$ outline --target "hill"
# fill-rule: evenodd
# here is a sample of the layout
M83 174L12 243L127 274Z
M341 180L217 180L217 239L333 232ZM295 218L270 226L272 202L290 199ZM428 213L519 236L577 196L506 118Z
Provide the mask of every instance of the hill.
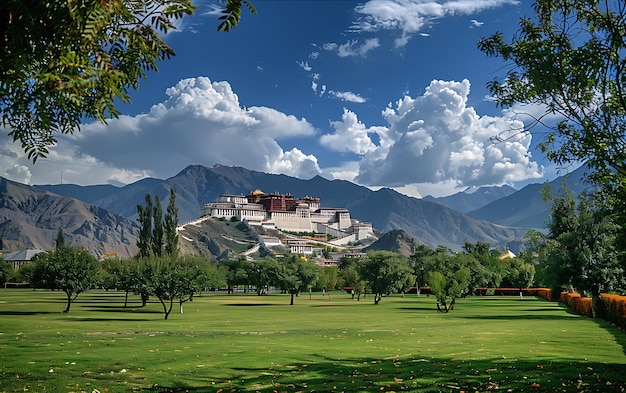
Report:
M275 192L302 197L307 195L321 198L322 207L344 207L349 209L352 217L372 224L375 229L385 232L396 229L401 229L424 244L431 246L445 245L453 249L460 249L466 240L471 242L484 241L495 247L517 250L526 230L522 228L512 228L494 224L485 220L471 217L435 202L426 201L404 195L389 189L373 190L342 180L328 180L318 176L308 180L304 180L284 175L269 174L238 167L216 166L210 168L193 164L167 180L147 179L119 188L117 192L111 192L107 187L102 198L92 197L94 204L130 219L136 218L136 204L143 203L145 194L159 195L164 205L168 204L169 188L175 188L180 223L196 219L201 213L202 205L214 201L222 194L246 195L257 188L267 192ZM37 186L44 190L52 190L65 196L77 197L87 192L81 188L90 188L95 186L84 187L63 185L57 186Z
M403 230L393 230L384 234L376 241L364 249L364 251L385 250L395 252L404 256L408 257L414 254L416 249L420 244L418 241L409 235Z
M5 179L0 177L0 237L6 249L17 250L30 248L47 250L52 249L59 230L62 229L68 243L85 248L96 256L113 253L123 257L127 257L136 254L137 226L134 221L114 214L102 208L71 198L64 197Z
M588 170L584 165L568 175L559 177L553 181L545 184L531 184L523 188L515 193L492 202L476 210L466 213L471 217L489 221L500 225L544 229L550 214L551 204L543 201L542 192L547 186L552 194L558 194L564 186L576 195L589 187L584 180L585 172Z
M492 202L510 195L516 192L514 188L507 185L496 187L481 187L471 192L468 190L454 194L449 196L436 198L431 196L427 196L421 199L427 201L431 201L440 203L452 209L465 213L476 210Z

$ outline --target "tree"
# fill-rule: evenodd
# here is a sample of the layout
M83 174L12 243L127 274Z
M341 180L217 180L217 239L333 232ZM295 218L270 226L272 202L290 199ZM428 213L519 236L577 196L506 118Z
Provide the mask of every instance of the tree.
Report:
M160 198L158 195L155 195L155 200L152 215L153 213L152 222L152 250L155 256L160 256L163 254L164 242L164 234L163 225L162 208Z
M145 200L145 207L140 204L137 205L138 219L140 227L137 245L139 249L138 257L146 257L152 254L160 257L164 253L171 255L177 256L178 250L178 235L176 229L178 225L178 210L175 204L175 193L173 189L170 189L170 196L165 217L163 219L163 211L161 201L159 196L155 195L153 205L151 195L146 193Z
M51 289L60 289L66 294L67 304L64 313L68 313L72 302L76 299L79 294L94 287L97 279L98 265L96 258L84 249L73 247L65 247L39 254L34 257L37 271L36 275L40 280L39 284L44 288Z
M257 295L262 296L260 295L268 294L268 288L276 283L280 274L280 267L277 261L269 256L261 260L251 261L245 263L245 274L238 277L240 281L239 282L244 284L253 286L256 290Z
M0 258L0 285L4 286L8 281L13 271L13 269L10 264L2 259L1 255Z
M495 80L488 85L499 105L510 106L517 103L546 105L545 115L559 114L563 119L549 134L543 144L544 150L548 152L548 157L558 163L570 163L585 159L592 167L600 169L610 166L622 176L626 175L626 117L626 76L624 72L626 41L623 40L626 9L621 2L597 0L537 0L534 5L536 20L525 18L520 21L520 30L511 43L506 43L501 33L480 40L479 49L489 55L500 57L511 64L504 81Z
M197 266L190 261L182 258L176 258L170 255L165 255L159 256L151 255L137 261L138 265L142 266L144 272L150 271L150 276L146 278L150 281L149 294L156 296L163 308L164 315L164 319L168 319L173 307L174 300L179 298L182 309L183 298L188 298L194 293L194 279L198 274Z
M316 266L313 262L309 261L297 254L288 254L283 257L279 264L280 268L275 286L291 295L290 301L290 305L294 305L294 296L304 291L308 291L317 278L317 271Z
M336 289L337 284L339 280L339 272L337 266L319 266L318 269L319 272L318 277L319 284L321 288L328 294L330 300L332 290Z
M19 141L30 159L34 161L47 155L48 147L55 144L57 135L71 133L80 129L81 122L87 120L103 121L119 115L115 101L128 102L130 88L137 89L141 79L145 79L148 71L156 71L158 61L168 59L176 53L161 36L174 29L176 20L193 13L194 7L191 0L156 0L134 1L121 0L95 1L55 1L9 0L0 3L0 97L1 125L7 128L14 141ZM219 31L228 31L239 23L243 4L253 13L257 12L248 0L224 0L226 4L220 17Z
M413 271L413 275L415 276L415 280L416 292L419 300L420 292L421 294L420 285L424 285L426 281L425 262L426 257L434 255L435 251L431 248L425 245L419 245L415 250L413 254L409 258L409 263Z
M170 195L163 226L165 237L164 253L171 255L177 255L178 251L178 241L179 239L177 231L178 221L178 209L175 204L176 196L174 189L170 187Z
M503 59L509 66L504 78L490 82L488 87L497 103L503 107L512 107L517 104L527 104L546 108L545 112L535 120L535 126L548 129L540 146L550 160L562 166L584 162L593 170L587 177L605 192L604 202L616 215L614 221L624 228L626 224L626 43L623 38L626 9L622 1L586 0L537 0L534 4L535 19L525 18L521 20L519 31L509 44L500 32L479 41L478 48L488 55ZM626 250L626 236L623 230L620 236L620 247ZM557 116L561 119L556 125L548 125L548 118ZM495 140L503 140L498 135Z
M499 253L494 249L492 250L490 244L486 242L478 241L474 245L466 240L463 248L466 254L472 257L466 260L466 265L470 270L470 280L468 284L468 293L473 294L477 288L487 287L488 288L495 288L499 287L506 273L506 266L499 258Z
M545 263L552 279L552 284L556 286L564 285L584 294L589 294L592 298L592 314L596 317L599 298L601 292L622 289L624 281L624 267L620 260L624 253L617 246L617 236L621 232L621 228L613 222L613 216L607 212L602 202L584 194L580 196L577 204L569 193L555 198L548 227L549 232L545 246Z
M202 291L206 291L210 288L224 288L227 284L227 278L228 270L226 267L217 265L201 257L193 256L187 256L188 259L197 259L197 264L199 268L197 277L194 278L194 283L195 291L201 294Z
M138 216L137 220L140 226L137 244L139 249L138 256L140 258L148 257L153 250L152 241L152 218L153 214L152 209L152 200L150 194L146 194L145 199L145 207L140 204L137 205Z
M362 264L359 265L359 274L366 283L366 286L370 289L374 296L374 304L378 304L384 295L399 291L406 285L407 281L414 281L411 277L411 271L407 259L396 253L385 251L371 251Z
M365 289L366 282L361 277L359 273L360 270L358 266L364 262L364 258L358 257L344 257L346 256L340 258L339 265L340 276L343 282L343 285L351 288L352 299L356 294L358 302L360 300L361 295Z
M467 266L468 260L473 259L473 257L463 254L452 254L440 250L435 254L429 257L426 262L427 281L430 287L432 294L436 297L438 310L446 313L454 309L457 298L467 293L471 272Z
M55 243L55 247L57 250L63 248L67 246L63 231L62 229L59 229Z
M223 260L219 262L219 266L223 266L227 268L226 282L228 289L228 294L231 294L233 292L233 288L239 285L247 285L248 283L249 262L243 257L238 258L240 259L234 260ZM259 289L257 286L257 293L260 294L258 291Z
M506 277L513 287L519 288L520 299L523 299L523 294L522 289L527 288L531 286L533 282L535 273L535 269L534 265L523 260L519 258L513 258L510 263Z

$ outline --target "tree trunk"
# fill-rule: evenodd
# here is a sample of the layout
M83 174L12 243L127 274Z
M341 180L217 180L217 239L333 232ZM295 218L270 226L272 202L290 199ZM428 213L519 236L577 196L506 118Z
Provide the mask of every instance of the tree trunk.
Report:
M594 318L598 318L598 308L600 301L600 293L596 292L597 291L592 291L592 317Z
M71 294L70 292L66 292L67 299L67 303L66 308L63 312L64 313L69 313L72 299Z
M169 299L169 310L165 302L165 300L159 297L159 300L162 305L164 312L164 319L167 320L172 310L173 306L173 298L171 299Z
M179 313L182 314L183 314L183 303L184 303L182 299L180 299L179 302Z
M294 291L290 291L291 296L290 305L294 305Z
M128 291L125 292L125 297L124 308L128 307L127 306L128 296Z
M379 302L382 298L382 294L377 294L379 293L375 294L374 295L374 304L378 304Z

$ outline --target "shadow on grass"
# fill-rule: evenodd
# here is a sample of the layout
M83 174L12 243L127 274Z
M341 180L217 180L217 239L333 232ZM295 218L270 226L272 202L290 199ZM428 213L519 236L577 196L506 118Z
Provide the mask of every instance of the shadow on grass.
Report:
M246 307L251 307L266 306L270 306L274 305L275 306L277 304L267 303L225 303L221 305L223 306L227 306Z
M90 318L76 318L72 319L73 321L80 322L142 322L151 321L151 319L141 318L105 318L107 317L99 318L92 317Z
M520 314L518 315L504 315L470 316L462 316L461 318L465 319L488 320L566 320L572 318L571 316L557 315L547 315L525 314Z
M86 308L90 311L108 313L127 313L150 314L163 314L163 312L159 310L154 309L150 309L142 307L125 307L121 306L99 305L84 305L80 307Z
M614 338L616 343L617 343L621 346L624 353L626 356L626 331L621 330L607 321L597 318L593 320L598 326L608 331ZM626 375L624 378L626 379Z
M399 310L410 311L429 311L438 312L436 305L427 305L425 304L422 306L402 307L398 308Z
M411 357L398 357L390 359L357 358L353 359L335 359L312 355L315 360L269 368L233 368L234 375L215 375L210 383L191 373L174 375L172 381L181 380L180 386L155 386L144 391L153 392L257 392L262 393L285 392L291 393L298 392L450 392L468 391L473 392L499 391L564 392L621 392L626 386L623 376L626 372L626 365L563 360L522 360L510 359L458 360L453 358Z
M53 314L57 314L62 312L39 311L0 311L0 315L15 316L23 316L36 315Z

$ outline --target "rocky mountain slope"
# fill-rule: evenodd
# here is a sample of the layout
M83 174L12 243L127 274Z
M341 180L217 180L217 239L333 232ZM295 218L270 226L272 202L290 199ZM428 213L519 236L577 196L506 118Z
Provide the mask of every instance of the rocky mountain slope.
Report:
M144 194L159 195L164 206L168 203L169 188L175 188L180 222L192 221L200 215L203 204L214 201L222 194L245 195L256 189L293 195L297 197L311 196L320 197L323 207L345 207L349 209L352 217L371 223L375 229L384 232L401 228L420 242L433 247L442 245L459 250L466 240L473 242L479 240L487 242L496 247L517 250L526 230L522 228L511 228L468 216L438 203L412 198L389 189L375 191L343 180L328 180L318 176L308 180L304 180L284 175L269 174L237 167L215 166L211 168L193 164L173 177L165 180L147 179L119 188L117 192L111 192L111 188L103 188L103 198L98 198L91 194L91 186L81 187L65 185L47 186L37 186L41 189L76 198L88 193L93 204L131 219L136 218L136 206L144 201Z
M395 252L406 257L413 255L420 244L416 239L409 235L403 230L393 230L384 234L377 240L369 246L364 249L364 251L385 250Z
M566 176L561 176L549 183L545 184L531 184L512 194L494 201L478 209L467 213L468 216L489 221L500 225L544 229L550 214L551 204L543 200L542 191L547 187L553 195L560 194L563 185L575 195L590 187L584 180L584 173L588 170L584 165Z
M96 256L113 253L123 257L128 257L136 254L136 234L138 228L134 221L114 214L102 208L72 198L64 197L5 179L0 177L0 238L5 249L16 250L32 248L47 250L52 249L59 230L63 230L66 240L71 244L86 248Z
M442 204L454 210L465 213L478 209L490 203L515 193L517 190L507 185L496 187L481 187L471 192L468 190L448 196L436 198L431 196L424 197L423 200L437 202Z

